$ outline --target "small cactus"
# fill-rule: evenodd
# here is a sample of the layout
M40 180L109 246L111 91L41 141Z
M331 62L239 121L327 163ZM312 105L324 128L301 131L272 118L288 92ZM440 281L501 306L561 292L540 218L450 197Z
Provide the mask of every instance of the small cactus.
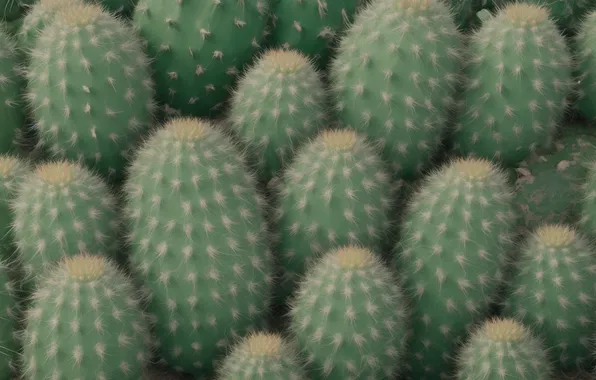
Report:
M505 319L499 318L484 322L471 336L468 343L464 346L458 354L458 368L456 380L502 380L506 379L527 380L551 380L553 372L546 349L538 338L534 337L528 328L512 319Z
M0 130L0 154L7 153L15 153L17 147L15 141L25 122L24 102L20 99L22 98L25 84L20 75L21 73L19 68L20 58L15 39L8 32L4 25L0 23L0 119L2 123Z
M307 380L307 376L295 347L278 334L264 333L251 333L236 345L231 352L225 359L219 370L218 380Z
M351 380L366 379L391 380L401 366L408 335L409 305L395 276L371 250L356 246L344 246L330 251L314 264L301 281L295 297L291 303L291 319L290 328L302 349L315 378L323 378L329 380Z
M256 162L262 181L266 183L281 169L292 160L294 154L300 145L322 128L326 120L326 94L320 75L308 58L296 51L269 50L241 78L233 95L230 110L232 129L249 148L251 156Z
M466 80L462 97L463 110L459 116L453 137L454 147L464 155L471 155L499 161L506 166L515 166L540 148L550 147L557 131L557 125L563 119L572 87L572 60L565 41L549 16L547 8L521 2L506 5L495 16L491 16L470 38L468 46L469 56L464 71Z
M151 345L148 321L141 309L141 299L129 279L107 257L78 254L61 260L56 267L46 272L40 286L32 296L32 304L26 314L26 327L24 331L23 370L28 380L55 379L107 379L138 380L149 362Z
M572 227L565 225L546 224L537 228L529 237L515 260L515 270L508 283L508 292L503 313L508 316L517 318L545 340L553 365L557 371L582 370L589 370L593 368L591 337L596 326L596 296L595 292L596 256L589 242Z
M116 206L116 200L103 180L79 164L66 161L41 163L22 180L17 190L17 194L10 207L14 214L13 229L20 262L25 271L26 280L42 274L47 266L67 256L83 251L95 254L115 257L118 253L117 235L119 230L119 219Z

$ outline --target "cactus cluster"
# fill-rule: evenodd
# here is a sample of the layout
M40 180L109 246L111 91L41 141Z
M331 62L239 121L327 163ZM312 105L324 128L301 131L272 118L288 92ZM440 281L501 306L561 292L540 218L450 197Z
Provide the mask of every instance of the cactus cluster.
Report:
M551 380L594 371L596 328L596 136L594 129L596 0L334 0L0 0L0 363L0 380L194 380Z

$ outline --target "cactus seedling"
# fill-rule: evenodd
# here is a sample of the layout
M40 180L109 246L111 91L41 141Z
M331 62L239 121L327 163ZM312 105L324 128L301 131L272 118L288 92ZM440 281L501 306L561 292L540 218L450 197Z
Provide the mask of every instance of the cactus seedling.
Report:
M458 365L457 380L475 380L479 379L490 380L516 379L523 380L550 380L553 371L548 358L547 351L540 340L532 335L527 327L512 319L499 319L485 321L471 336L468 343L462 348L458 355Z
M55 379L139 379L149 361L151 344L147 318L141 310L141 301L132 283L110 260L102 256L82 254L66 258L44 275L44 279L32 297L32 304L26 315L27 326L24 331L24 372L28 380Z
M277 334L265 333L251 333L236 345L231 352L225 359L219 370L219 380L306 380L307 376L295 347L290 343L285 341L283 337Z

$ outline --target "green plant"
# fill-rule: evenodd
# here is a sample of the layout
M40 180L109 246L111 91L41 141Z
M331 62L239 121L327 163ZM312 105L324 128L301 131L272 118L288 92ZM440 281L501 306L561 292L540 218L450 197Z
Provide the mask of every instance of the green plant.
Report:
M25 13L26 7L38 0L0 0L0 21L5 22L9 22L14 21L21 17Z
M455 347L467 335L469 326L488 313L490 307L498 295L515 233L517 220L513 205L513 192L505 173L486 159L454 159L425 178L412 196L404 216L394 264L403 277L405 292L413 297L415 305L413 309L413 338L409 345L409 355L406 361L410 379L421 380L433 380L449 374L451 370L451 355Z
M0 25L0 120L2 120L2 127L0 130L0 154L14 152L16 147L15 140L17 131L22 128L25 122L25 114L23 110L24 103L21 100L24 83L21 79L19 69L20 59L15 40L8 32L4 25Z
M139 379L151 357L151 342L147 318L141 309L141 300L130 280L107 257L78 254L63 260L45 274L40 286L32 296L32 304L26 314L26 327L24 331L23 371L27 380L56 379Z
M30 50L34 48L38 37L43 31L48 24L51 24L60 8L73 6L72 5L81 3L81 0L40 0L30 7L31 8L26 14L20 27L16 35L19 43L19 47L29 53Z
M572 60L564 39L549 16L548 9L525 3L513 3L507 5L494 16L483 22L482 26L469 38L469 58L464 70L466 80L462 97L464 109L460 115L453 136L454 146L460 153L498 160L507 166L517 165L539 148L549 147L556 134L558 124L563 118L572 86L571 74Z
M593 369L591 337L595 323L596 303L593 278L596 273L596 257L590 243L576 232L574 228L564 225L546 224L536 229L528 238L515 260L515 271L508 283L508 288L504 311L505 315L517 318L544 339L546 345L550 348L549 353L553 365L557 371L582 370L589 370Z
M324 378L330 380L346 380L369 379L391 380L400 368L407 341L409 305L394 275L372 251L358 246L344 246L329 251L310 269L301 281L295 297L291 303L291 320L290 327L306 357L313 372L313 378Z
M286 49L295 49L310 57L318 68L323 69L327 66L331 58L332 52L343 34L353 21L356 14L365 1L361 0L340 0L332 1L310 0L289 0L285 1L278 1L274 6L273 23L274 27L268 40L275 46L280 46Z
M278 302L284 303L294 290L295 283L305 272L308 266L322 254L339 245L360 244L382 253L383 242L388 235L393 199L389 173L378 154L364 138L350 129L323 131L314 139L300 149L291 165L283 172L282 177L272 182L277 201L276 210L273 214L279 237L279 262L283 271L282 280L278 286Z
M111 15L103 11L98 5L78 3L61 8L57 11L53 21L44 28L31 54L27 75L28 81L28 100L34 116L39 139L37 147L45 149L54 158L64 158L79 161L96 170L111 182L118 183L122 178L130 151L149 128L155 106L153 99L153 85L149 71L149 60L143 52L141 43L132 29Z
M458 365L457 380L476 380L480 379L489 380L518 379L550 380L553 373L553 369L549 361L546 349L538 338L534 337L528 328L512 319L497 318L485 322L473 333L468 342L461 350L458 355Z
M125 185L126 203L125 213L130 225L131 266L142 280L149 299L148 311L156 320L155 333L160 343L161 355L171 368L191 374L209 376L214 370L214 362L234 339L253 329L261 326L267 316L274 272L272 257L267 242L267 226L264 219L264 201L257 192L255 180L246 167L244 158L230 141L213 123L190 118L171 119L140 148L130 168L129 177Z
M18 252L18 258L25 272L25 281L42 274L47 266L63 258L83 251L93 254L115 257L118 253L117 235L120 227L115 198L101 178L93 174L81 165L66 161L57 161L40 164L23 178L16 190L17 193L11 205L14 216L13 231Z
M571 34L576 33L584 18L589 11L593 10L596 4L593 0L529 0L528 2L547 8L549 12L550 18L554 20L562 32Z
M376 0L360 11L339 45L337 55L330 67L331 89L339 121L345 126L365 134L382 148L382 157L391 164L391 169L397 178L411 179L418 176L439 149L451 109L455 104L456 90L460 81L459 73L463 56L463 43L448 7L442 0Z
M307 376L295 347L278 334L264 333L251 333L236 345L231 352L225 359L219 370L218 380L306 380Z
M232 98L230 113L230 120L234 131L250 149L251 156L256 162L261 179L266 183L292 159L297 147L323 127L326 120L326 93L319 74L314 68L308 58L296 51L270 50L261 57L256 64L243 75Z
M154 62L156 87L159 100L164 103L168 114L199 116L208 116L220 114L222 103L228 99L230 88L235 82L236 77L259 49L264 37L269 14L268 1L260 0L173 1L167 0L140 0L135 10L133 21L141 36L147 43L147 49Z

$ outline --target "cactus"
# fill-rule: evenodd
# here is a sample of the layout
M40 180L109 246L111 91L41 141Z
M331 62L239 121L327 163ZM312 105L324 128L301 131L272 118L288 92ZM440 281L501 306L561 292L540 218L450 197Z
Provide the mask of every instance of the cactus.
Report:
M4 25L0 25L0 120L2 120L2 127L0 130L0 154L14 152L16 147L15 140L17 131L21 129L25 122L25 115L21 100L24 84L20 76L19 69L20 59L16 43L13 37L9 35Z
M265 333L252 333L236 345L232 351L225 359L219 370L218 380L306 380L307 376L294 345L285 341L283 337L277 334Z
M256 64L241 78L232 99L230 118L233 129L250 149L260 171L261 179L266 183L291 159L298 146L322 128L326 118L326 96L322 81L309 60L300 53L295 51L272 50L264 54Z
M529 0L528 3L538 5L547 8L551 19L553 19L562 32L569 34L577 32L578 27L588 12L594 9L596 2L593 0Z
M591 121L596 120L596 108L594 104L596 101L596 39L595 35L596 31L596 10L586 15L579 28L579 32L573 40L576 53L578 79L577 98L576 105L579 111L583 116Z
M549 351L555 369L559 371L578 370L591 370L593 366L591 355L591 336L595 327L596 299L594 291L596 283L593 279L596 274L596 258L588 241L578 234L574 228L565 225L545 224L534 231L528 238L515 261L516 270L508 284L509 291L505 301L504 313L521 321L544 339Z
M331 58L332 52L343 34L353 21L356 14L367 0L346 0L332 1L310 0L288 0L279 1L274 5L273 28L269 40L273 45L282 47L286 49L295 49L312 58L316 67L322 69L326 68Z
M34 48L38 37L43 31L48 24L51 24L60 8L67 7L81 3L81 0L41 0L32 6L23 19L23 22L16 35L19 43L19 47L27 52Z
M452 364L452 352L456 344L465 337L470 326L489 311L490 304L495 301L501 286L511 244L515 236L516 218L513 205L513 193L505 173L485 159L468 158L455 160L438 169L422 181L419 188L413 195L404 218L394 264L403 275L406 292L414 297L413 333L414 337L409 347L410 357L406 360L410 379L421 380L438 379L448 375Z
M290 327L313 370L313 378L324 378L328 380L346 380L367 379L390 380L398 372L407 339L409 310L407 301L394 275L372 251L358 246L344 246L329 251L307 273L301 282L295 298L291 304L291 320Z
M518 164L539 148L549 147L556 133L557 125L563 118L571 89L571 58L564 39L548 16L548 10L525 2L506 5L496 16L487 19L471 38L469 44L470 57L464 70L467 79L462 98L464 109L459 118L453 138L455 148L463 154L498 160L507 166L513 166Z
M26 281L43 273L48 264L52 264L63 257L84 251L95 254L115 257L118 253L117 235L119 231L118 215L115 200L103 180L78 164L66 161L57 161L40 164L22 180L17 190L17 194L11 206L14 214L13 229L20 262L25 271Z
M389 174L377 153L364 138L351 130L332 130L322 132L308 144L302 147L279 181L272 181L274 192L277 196L278 202L274 216L279 234L279 259L283 272L283 278L278 287L278 302L284 303L294 290L295 282L313 261L333 247L346 244L360 244L382 253L382 242L387 236L392 206L392 192Z
M383 159L391 163L392 170L398 178L411 179L419 175L439 148L450 110L455 104L454 98L459 80L463 44L448 8L441 0L377 0L357 14L355 21L340 43L337 55L330 67L331 87L339 120L344 125L365 134L382 148Z
M12 234L13 216L11 210L11 205L17 194L17 190L24 179L29 173L30 169L27 163L14 156L8 155L0 155L0 214L4 216L0 219L0 235L2 238L0 241L0 261L5 260L9 261L14 258L13 256L15 248Z
M121 15L127 17L131 16L138 1L139 0L84 0L90 2L95 2L101 4L105 9L114 14Z
M171 119L146 142L131 165L129 177L125 185L127 218L130 224L131 264L143 280L150 300L148 310L157 322L155 333L160 342L162 356L170 367L195 376L212 374L215 361L224 351L232 339L260 326L268 311L274 269L272 258L266 242L267 227L263 215L264 201L257 193L255 180L247 170L243 156L237 152L234 145L212 123L191 118Z
M39 137L38 146L47 150L53 158L77 160L96 170L111 182L118 183L122 178L130 151L150 126L154 107L152 83L149 71L149 60L144 54L140 42L131 28L109 14L96 5L79 3L58 9L53 21L44 28L31 55L28 73L28 92L27 97L33 112Z
M261 0L228 0L200 1L140 0L134 12L133 22L140 34L147 42L147 48L154 62L158 99L166 105L166 113L179 115L204 116L216 116L222 110L221 105L228 98L230 87L234 84L236 75L240 73L244 65L249 64L254 54L259 48L264 36L268 19L268 2Z
M26 315L27 326L24 331L23 369L28 380L57 379L140 379L149 361L151 344L147 318L141 310L140 299L132 283L110 260L104 257L84 254L77 254L60 262L46 274L32 298L32 304Z
M479 379L490 380L517 379L552 380L552 368L547 355L547 351L540 340L532 335L528 328L512 319L498 318L483 323L472 335L469 341L458 354L458 365L457 380L475 380Z
M521 223L525 229L532 230L545 223L576 223L580 218L581 213L579 204L582 197L582 186L587 175L588 164L591 160L596 159L596 134L591 133L589 129L580 129L572 126L564 129L562 138L555 143L556 151L524 161L517 169L516 192L515 203L520 215L524 217Z
M582 186L579 206L580 214L580 218L578 222L578 227L582 233L586 235L588 238L592 239L596 238L596 159L590 161L586 164L588 171Z

